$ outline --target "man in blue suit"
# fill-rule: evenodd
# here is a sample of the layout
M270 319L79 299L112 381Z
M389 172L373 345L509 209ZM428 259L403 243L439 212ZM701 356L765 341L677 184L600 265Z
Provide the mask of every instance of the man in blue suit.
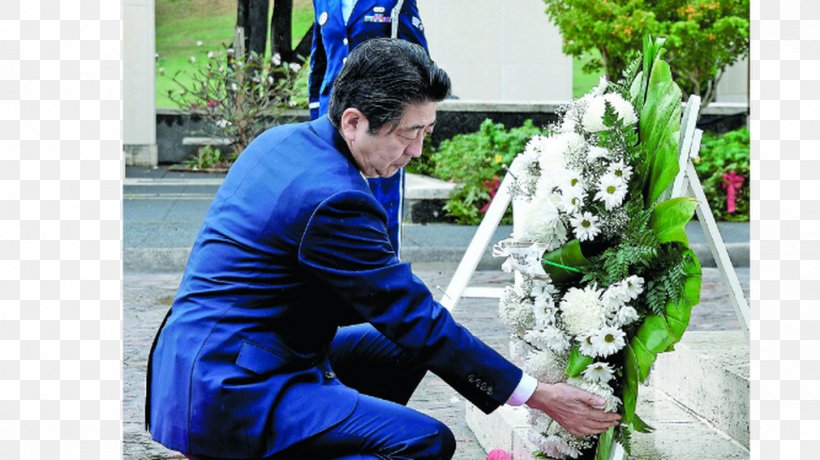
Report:
M351 51L366 40L383 37L399 38L420 45L427 51L427 44L422 23L415 0L313 0L315 17L313 41L310 59L309 90L309 106L312 121L327 114L331 93L334 83ZM396 253L400 255L402 216L403 218L405 173L403 169L390 177L368 178L371 190L387 213L388 234Z
M571 386L538 383L454 321L407 265L399 261L387 236L385 211L369 191L365 177L389 177L420 153L423 137L434 129L436 105L449 93L449 79L419 46L395 39L373 39L355 50L337 81L327 116L308 123L276 127L259 136L236 161L214 199L193 248L177 297L157 336L150 355L146 417L155 440L194 459L451 458L455 449L454 436L441 422L404 406L428 368L487 414L504 403L541 409L578 436L600 432L617 423L618 416L592 407L604 404L601 399Z

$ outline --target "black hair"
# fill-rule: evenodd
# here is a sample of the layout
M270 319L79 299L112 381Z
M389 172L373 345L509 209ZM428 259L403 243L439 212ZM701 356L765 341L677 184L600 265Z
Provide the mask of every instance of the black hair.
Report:
M333 85L328 112L331 120L336 127L340 126L342 114L347 108L356 108L364 114L369 123L369 133L374 134L389 123L392 131L397 126L407 107L412 104L430 102L440 102L450 94L450 80L447 74L435 64L421 46L400 39L384 38L376 38L364 42L352 51Z

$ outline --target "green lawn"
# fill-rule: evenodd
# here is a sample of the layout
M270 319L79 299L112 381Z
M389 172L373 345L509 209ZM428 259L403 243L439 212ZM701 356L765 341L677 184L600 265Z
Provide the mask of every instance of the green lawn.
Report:
M178 72L180 81L187 82L191 80L187 75L192 67L191 57L195 58L197 63L204 62L209 51L220 52L223 48L222 44L232 42L236 18L236 11L219 8L211 15L199 11L195 14L188 14L175 4L175 0L157 0L156 29L156 74L155 91L157 107L177 107L167 96L168 90L176 91L180 88L170 79ZM296 0L294 4L292 29L293 33L293 46L296 46L313 21L313 11L311 2ZM200 40L202 45L197 45ZM301 84L306 87L306 83Z
M204 62L209 51L217 52L223 49L221 44L232 42L237 13L230 6L230 2L221 2L219 7L210 12L203 6L194 6L202 3L195 0L157 0L156 31L156 47L157 53L155 90L157 107L177 107L167 96L168 89L176 92L179 88L170 78L179 72L179 79L185 83L191 80L186 76L192 67L191 57L195 58L197 63ZM296 46L313 21L313 10L311 1L295 0L293 12L293 46ZM573 58L573 97L580 97L598 84L599 74L587 74L581 69L585 58ZM297 83L297 91L306 94L307 80L307 72L303 71L300 79Z

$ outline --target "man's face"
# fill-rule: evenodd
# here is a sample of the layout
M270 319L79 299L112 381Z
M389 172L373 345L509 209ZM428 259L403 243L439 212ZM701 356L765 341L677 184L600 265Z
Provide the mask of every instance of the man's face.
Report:
M436 120L436 110L438 103L434 102L426 102L408 106L397 127L391 131L392 124L385 125L375 134L368 134L369 124L366 119L361 120L353 129L355 134L352 140L348 136L348 144L355 160L363 174L368 177L390 177L407 164L413 158L421 156L424 136L431 134Z

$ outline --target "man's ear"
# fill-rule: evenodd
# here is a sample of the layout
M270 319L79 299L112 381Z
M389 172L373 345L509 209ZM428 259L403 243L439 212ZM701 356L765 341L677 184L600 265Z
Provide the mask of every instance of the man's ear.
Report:
M354 141L357 137L367 132L369 126L369 122L363 113L359 110L355 108L347 108L343 113L341 117L341 124L340 129L344 138L349 142Z

